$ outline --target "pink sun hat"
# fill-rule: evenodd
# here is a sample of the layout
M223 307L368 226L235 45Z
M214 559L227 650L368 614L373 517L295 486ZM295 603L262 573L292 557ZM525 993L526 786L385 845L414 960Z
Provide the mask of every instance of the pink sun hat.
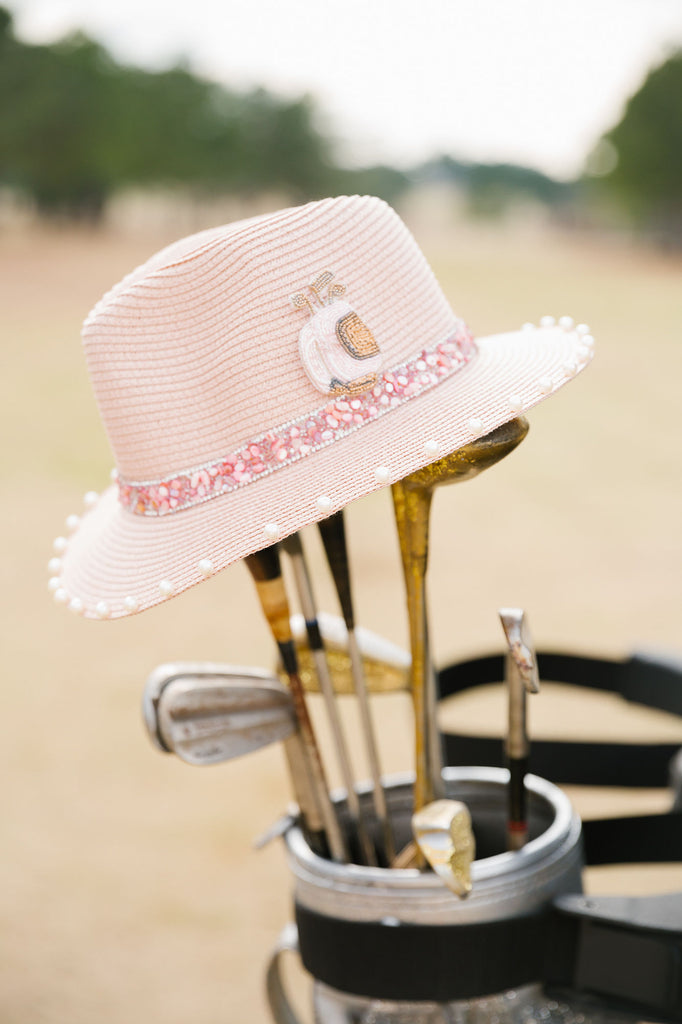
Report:
M451 308L414 238L396 213L379 198L353 196L327 199L201 232L162 250L108 292L85 320L82 337L89 374L115 458L113 484L100 496L88 493L84 515L67 519L68 537L57 537L49 585L56 601L87 617L114 618L140 611L180 593L236 561L459 448L531 408L576 375L591 360L593 343L586 326L549 318L515 331L476 339Z

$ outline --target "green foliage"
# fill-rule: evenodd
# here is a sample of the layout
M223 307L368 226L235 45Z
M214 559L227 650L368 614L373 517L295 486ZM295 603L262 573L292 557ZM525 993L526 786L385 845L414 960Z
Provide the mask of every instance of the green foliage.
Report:
M120 187L136 184L181 184L202 193L253 193L271 188L285 191L298 201L330 194L339 183L354 191L363 181L363 172L342 171L334 163L330 142L316 129L316 110L311 98L282 99L260 88L243 94L197 77L181 66L157 74L118 63L100 45L78 33L49 46L30 46L13 37L10 13L0 7L0 185L8 185L33 197L43 214L98 219L108 196ZM384 174L368 172L365 178L395 194L397 179L386 169Z
M393 204L412 184L411 176L392 167L382 164L356 169L350 169L338 168L330 173L331 192L338 194L352 193L376 195Z
M471 213L477 216L494 217L501 215L513 204L529 199L549 205L559 205L573 199L575 189L569 184L560 182L534 169L512 164L482 164L459 161L448 155L443 155L423 165L416 173L418 180L436 182L449 182L458 187L465 197Z
M617 160L611 171L600 179L599 186L616 196L637 221L682 237L682 52L678 52L650 73L640 88L629 100L620 123L603 137L615 148Z

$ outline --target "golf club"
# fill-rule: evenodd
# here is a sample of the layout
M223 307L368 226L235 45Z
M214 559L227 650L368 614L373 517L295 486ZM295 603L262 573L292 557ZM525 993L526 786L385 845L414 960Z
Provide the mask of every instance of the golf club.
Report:
M528 837L527 804L525 782L530 746L527 728L527 693L538 693L540 689L538 670L533 646L524 611L517 608L500 608L499 615L508 645L505 661L506 684L508 693L508 725L505 748L510 776L509 789L507 831L508 850L518 850L524 846Z
M415 812L442 794L440 742L435 715L435 679L429 656L425 582L428 560L429 514L434 489L441 484L468 480L499 461L519 444L528 433L528 422L523 418L516 418L471 443L411 474L391 486L406 587L412 661L411 686L415 716Z
M378 751L371 715L360 650L355 632L355 619L343 511L340 510L317 524L337 593L347 631L348 645L353 682L358 701L363 737L367 752L372 783L374 809L381 828L386 861L390 864L395 854L395 847L382 780Z
M282 739L295 799L299 806L304 831L317 852L324 852L323 825L310 780L291 694L274 676L260 669L203 663L173 663L157 667L148 678L143 695L143 715L149 736L159 750L174 753L187 763L194 765L212 765L236 758Z
M471 865L475 857L475 845L470 812L463 802L447 799L442 799L424 806L412 815L412 830L419 849L431 867L447 886L458 896L465 897L472 891Z
M245 562L254 580L264 614L277 645L288 680L295 712L299 725L307 764L321 814L332 860L348 862L348 852L329 793L323 766L299 675L295 649L291 633L289 605L282 575L277 544L245 557Z
M300 603L303 613L309 646L327 713L342 778L346 789L349 815L352 827L356 831L363 860L367 865L377 866L376 852L365 823L355 785L350 757L335 699L335 694L317 616L317 608L300 535L296 533L285 539L281 545L291 560Z

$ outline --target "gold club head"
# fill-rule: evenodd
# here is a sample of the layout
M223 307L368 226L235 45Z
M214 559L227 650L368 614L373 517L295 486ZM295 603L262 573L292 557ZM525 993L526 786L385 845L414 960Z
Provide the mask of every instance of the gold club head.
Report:
M370 694L405 692L409 690L410 656L405 650L370 631L360 627L355 631L361 658L366 687ZM343 619L320 611L318 622L335 693L339 695L354 695L356 691L348 645L348 634ZM303 615L291 615L291 627L297 653L301 680L306 691L316 693L321 691L313 655L309 646Z
M431 489L441 484L468 480L500 461L518 446L525 437L529 429L528 421L522 417L513 419L485 435L454 451L404 478L403 484L409 489Z
M462 802L443 798L426 805L412 816L412 829L417 845L432 868L452 891L460 897L466 897L472 890L471 865L475 857L475 843L469 810Z

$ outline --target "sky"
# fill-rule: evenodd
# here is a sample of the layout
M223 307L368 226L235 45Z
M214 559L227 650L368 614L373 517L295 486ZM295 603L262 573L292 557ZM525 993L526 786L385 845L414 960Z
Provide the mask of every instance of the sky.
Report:
M78 27L105 44L118 59L158 69L185 58L194 71L235 87L261 85L287 95L314 94L325 117L321 124L336 139L339 158L350 165L385 161L405 168L441 152L469 160L526 164L563 179L577 175L600 135L619 120L625 102L652 68L682 43L682 0L343 0L197 0L177 5L167 0L0 0L14 13L16 32L26 41L49 42Z

